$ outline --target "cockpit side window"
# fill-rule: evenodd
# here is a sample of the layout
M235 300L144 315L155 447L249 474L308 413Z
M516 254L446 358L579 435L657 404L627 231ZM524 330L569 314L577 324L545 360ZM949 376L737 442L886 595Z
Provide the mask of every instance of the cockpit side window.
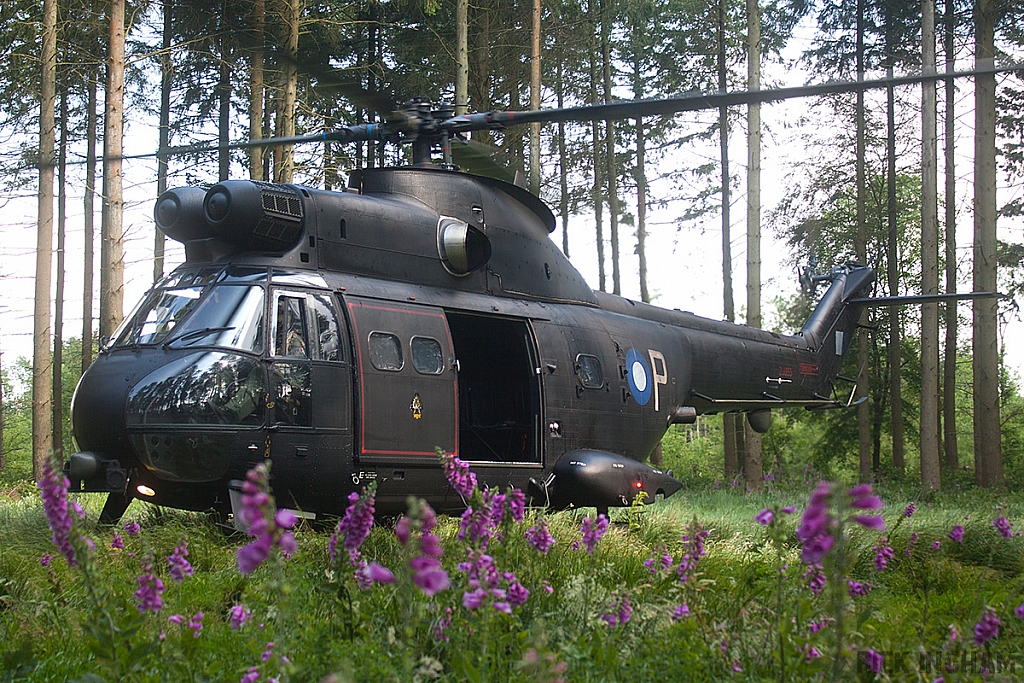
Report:
M315 293L310 295L313 333L318 342L315 352L315 358L326 361L343 361L344 357L341 342L341 337L338 319L329 294Z
M274 355L293 358L309 358L309 347L305 321L305 297L290 295L279 295L277 302Z

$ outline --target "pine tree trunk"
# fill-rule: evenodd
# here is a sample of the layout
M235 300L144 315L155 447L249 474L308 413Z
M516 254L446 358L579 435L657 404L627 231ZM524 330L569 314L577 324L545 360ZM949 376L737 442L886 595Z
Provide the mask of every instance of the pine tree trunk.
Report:
M921 478L923 489L938 491L941 485L940 468L939 417L939 344L938 307L936 303L922 304L921 321L921 357L922 369L920 431ZM921 238L922 260L922 294L938 294L937 154L936 145L936 85L934 81L922 83L922 207ZM936 60L935 49L935 11L934 0L922 0L922 48L923 70L925 75L935 73Z
M617 193L617 176L615 125L611 119L606 124L605 154L609 217L610 244L612 265L612 280L613 294L621 295L621 284L619 254L619 236L618 232L619 208ZM601 0L601 44L604 91L604 103L612 102L612 60L610 45L611 18L609 4L612 0Z
M722 184L721 217L722 242L723 297L725 319L730 322L735 322L731 245L731 179L728 148L729 144L729 124L727 107L719 107L719 118L721 179ZM736 437L736 416L732 413L722 413L723 431L724 473L725 479L731 479L739 473ZM719 92L727 92L726 34L726 0L720 0L718 18L718 82Z
M748 107L748 154L747 201L747 325L756 328L761 327L760 226L760 148L761 144L760 103L750 103ZM760 89L760 16L757 0L747 0L748 90L755 91ZM744 420L746 455L744 468L748 490L761 491L764 485L762 466L761 434L753 431L748 420Z
M596 120L591 123L594 182L591 195L595 216L596 240L598 267L599 291L606 291L606 278L603 227L603 202L602 191L604 183L604 178L602 158L602 145L600 137L600 124ZM589 74L590 78L590 103L598 103L597 80L597 44L592 44ZM592 41L596 41L597 31L597 19L595 15L594 5L597 0L590 0L588 12L589 16Z
M283 93L279 115L278 135L288 137L295 136L295 121L297 89L297 71L300 7L300 0L285 0L285 11L286 43L284 47L285 57L283 70L284 74ZM294 171L294 145L285 145L280 147L281 153L281 161L276 180L278 183L292 183Z
M227 147L230 143L230 121L232 88L231 83L230 27L227 22L228 12L228 0L222 0L220 24L219 51L219 75L217 89L219 103L218 112L218 136L219 148L218 152L219 180L223 181L228 179L230 175L231 150Z
M125 0L111 0L109 11L110 28L107 65L107 82L104 127L104 200L103 225L101 231L101 272L100 337L110 337L123 318L123 224L122 153L125 47Z
M68 116L67 85L63 83L60 98L60 131L58 157L57 233L55 302L53 323L52 392L53 442L55 457L58 462L63 462L63 383L62 378L63 356L63 318L65 275L66 198L67 176L67 165L66 160L68 140Z
M901 350L900 311L898 306L889 306L889 337L888 346L890 382L890 397L892 444L892 463L895 470L902 473L905 469L904 456L904 438L901 384ZM887 89L887 181L888 203L887 273L889 296L897 296L899 287L897 263L898 256L897 241L897 210L895 140L895 113L894 92L891 84ZM890 79L893 75L893 66L889 64L887 74ZM891 38L887 33L887 44L891 47Z
M88 83L86 123L86 152L84 202L83 309L81 370L83 374L91 363L93 348L94 244L95 239L94 228L96 168L97 120L96 112L97 100L97 73L91 70L88 76Z
M41 74L38 201L33 345L32 432L33 454L33 476L38 482L52 453L52 359L50 351L50 291L53 241L54 158L56 67L56 41L57 9L56 0L43 0L42 50L40 54Z
M468 42L468 14L469 4L468 0L456 0L456 64L455 87L455 115L460 116L466 114L468 110L468 83L469 65Z
M1002 488L1003 474L1000 435L998 320L998 299L975 299L973 306L973 359L975 476L978 486ZM975 90L974 246L973 291L989 292L997 290L996 191L996 164L995 131L996 124L995 77L991 74L977 76ZM994 67L994 30L996 11L994 0L976 0L974 8L976 69L990 69Z
M162 0L163 22L162 49L160 60L161 70L161 93L159 117L159 135L157 165L157 197L161 196L167 189L168 169L168 160L167 151L170 139L170 100L172 84L171 40L173 28L171 0ZM164 271L165 237L160 227L154 226L154 246L153 279L154 283L160 280Z
M559 210L562 229L562 246L564 255L569 258L569 240L568 231L569 209L568 182L568 164L565 140L565 124L561 120L558 124L559 181L560 187ZM564 108L564 94L563 69L564 55L560 53L557 67L556 86L557 108Z
M945 214L945 253L946 293L957 293L956 214L955 187L955 93L954 78L948 78L945 83ZM945 346L943 388L943 425L944 467L948 472L959 469L959 459L957 435L956 390L958 315L956 302L946 303L945 312ZM952 73L954 69L954 41L955 13L954 0L945 0L944 48L946 73Z
M872 465L872 452L870 404L865 398L869 396L870 381L869 356L869 337L863 328L858 335L858 368L856 400L862 400L857 409L859 478L861 482L871 481ZM863 91L858 91L856 97L856 133L857 233L855 248L859 264L867 264L867 246L866 201L867 197L866 182L865 104ZM865 0L857 0L857 81L864 81L864 22ZM866 327L868 321L868 313L866 309L861 315L860 323Z
M249 136L250 140L263 139L264 99L265 95L264 78L265 4L265 0L254 0L252 19L252 48L250 54L250 91ZM249 152L250 179L260 181L265 179L264 166L265 148L253 147Z
M532 19L531 75L530 84L530 110L536 110L540 108L541 100L541 9L540 0L533 0ZM541 177L541 125L538 121L530 125L529 181L528 188L535 196L539 196Z

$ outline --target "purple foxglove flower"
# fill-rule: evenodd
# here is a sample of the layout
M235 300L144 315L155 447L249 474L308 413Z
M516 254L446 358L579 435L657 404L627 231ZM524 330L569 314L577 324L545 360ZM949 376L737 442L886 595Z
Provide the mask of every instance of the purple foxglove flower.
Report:
M865 662L869 670L876 674L881 672L884 665L884 656L872 649L868 649L864 653Z
M508 600L513 607L518 607L524 604L529 597L529 590L517 581L515 581L509 586L508 593Z
M137 579L138 587L134 594L139 614L149 611L159 613L162 608L162 595L164 591L164 583L153 573L152 564L146 563L143 572Z
M259 670L257 666L251 666L247 671L240 680L240 683L256 683L260 677Z
M1014 610L1015 616L1020 619L1024 620L1024 603L1023 603Z
M997 617L994 609L987 607L981 619L975 626L974 633L974 643L978 646L982 646L990 640L994 638L998 637L1000 627L1002 623Z
M805 647L805 662L809 663L816 659L820 658L822 656L819 650L815 647L808 644Z
M297 521L296 515L290 510L283 508L277 510L274 520L277 527L281 529L292 529Z
M237 551L237 559L239 570L242 574L250 574L268 558L272 543L272 537L264 536Z
M526 497L523 491L519 489L513 489L508 499L509 511L514 522L518 523L522 523L525 517Z
M831 549L834 544L834 537L827 535L818 535L810 538L805 541L802 549L802 561L806 564L812 565L819 564L823 558Z
M456 492L465 499L471 498L477 484L476 475L469 471L469 464L462 461L453 454L442 453L439 457L447 479L449 483Z
M765 508L758 513L754 516L754 521L764 526L769 525L772 521L774 517L774 513L769 509Z
M479 609L487 598L487 592L481 588L476 588L475 590L464 593L463 598L463 605L465 609L472 610Z
M168 616L167 621L177 626L185 622L185 617L179 614Z
M188 554L187 545L187 541L183 539L167 559L168 564L170 568L169 571L172 580L179 584L183 582L185 578L193 576L193 568L186 558Z
M359 569L357 573L361 574L365 582L370 585L375 583L384 584L390 584L395 582L395 576L390 570L375 562L370 562L367 566Z
M74 547L71 540L73 521L68 511L68 503L67 494L70 483L68 479L56 471L48 458L44 464L41 477L37 484L43 503L44 510L50 529L53 533L52 540L71 567L77 566Z
M909 518L915 514L916 510L916 506L914 502L910 502L905 508L904 513L904 517Z
M937 540L933 542L932 547L933 550L939 550L941 547L941 541Z
M808 583L809 590L816 596L820 594L826 585L827 579L819 564L811 564L802 576Z
M188 626L193 630L193 637L196 638L198 637L203 628L202 621L204 617L204 613L200 611L195 614L189 622Z
M339 522L329 545L332 566L336 560L334 548L340 538L344 548L349 552L350 562L354 567L358 562L358 551L369 536L372 528L375 510L375 489L364 489L362 497L353 491L348 497L349 503L344 516Z
M885 524L882 516L866 515L854 515L853 520L857 523L866 528L878 531L885 531Z
M871 587L869 583L862 584L859 582L852 580L848 580L848 592L851 597L862 597L867 595Z
M792 514L796 511L796 507L794 506L786 506L781 509L781 511L785 514Z
M992 523L1003 537L1008 539L1013 538L1012 525L1004 515L1001 515L996 519Z
M402 516L398 521L396 525L395 532L396 536L402 546L407 544L411 535L411 521L407 516Z
M556 542L555 538L551 535L547 527L546 520L541 519L540 523L530 528L525 534L525 538L530 545L537 551L544 555L547 554Z
M686 617L690 615L690 610L687 604L683 603L678 606L674 611L672 617L672 621L677 621Z
M412 559L409 564L414 571L413 581L422 591L428 597L446 589L450 586L450 581L448 576L437 559L421 555Z
M888 561L892 559L894 555L893 549L890 547L884 546L880 548L876 545L874 549L878 551L875 558L875 569L879 572L884 571L887 565Z
M287 559L291 558L297 550L297 542L291 531L286 531L278 537L278 544L283 556Z
M273 654L273 649L276 644L272 641L267 643L264 651L261 656L261 661L266 662L270 660Z
M141 530L141 527L139 523L134 521L132 521L125 524L124 529L127 534L131 537L135 537L138 536Z
M582 542L588 554L593 554L596 545L606 532L608 528L609 524L608 518L603 514L599 514L595 523L588 515L583 521L581 529L582 538Z
M509 602L505 601L497 601L492 604L492 606L495 610L503 613L511 615L512 613L512 607Z
M40 556L39 562L41 566L48 569L51 565L53 557L53 555L47 552Z
M229 615L229 627L233 630L238 630L247 622L251 619L252 614L250 610L241 605L234 605L231 609Z
M964 529L962 525L958 524L953 527L953 528L948 535L949 538L954 541L959 543L963 541Z

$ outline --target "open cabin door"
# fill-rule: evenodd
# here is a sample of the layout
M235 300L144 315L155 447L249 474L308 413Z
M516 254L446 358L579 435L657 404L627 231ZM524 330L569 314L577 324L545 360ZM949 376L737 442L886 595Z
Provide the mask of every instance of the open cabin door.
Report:
M435 458L438 446L447 452L457 452L458 404L454 352L446 318L442 309L420 305L347 297L346 301L350 312L358 373L358 458L367 463Z

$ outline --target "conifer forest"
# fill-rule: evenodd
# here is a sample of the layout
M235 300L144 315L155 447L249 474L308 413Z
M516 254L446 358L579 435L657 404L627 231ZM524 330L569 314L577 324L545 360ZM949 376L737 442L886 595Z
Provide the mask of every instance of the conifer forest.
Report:
M0 21L0 681L412 681L827 680L1024 681L1024 326L1024 3L1008 0L123 0L2 0ZM819 301L810 279L853 262L874 268L871 297L962 296L866 308L841 366L837 410L777 409L767 431L741 412L699 415L693 423L672 424L648 461L682 481L682 491L652 504L641 495L621 509L552 511L528 505L528 492L478 485L475 464L439 449L437 466L467 511L449 517L412 496L403 516L380 515L375 484L351 492L343 517L314 522L275 500L273 457L249 470L231 526L215 513L185 512L135 500L116 524L100 523L101 495L71 491L61 469L78 447L71 418L74 388L145 292L185 261L185 248L154 225L153 204L168 189L240 179L352 193L351 172L412 164L413 146L329 139L340 128L399 123L419 106L456 115L572 108L689 97L695 104L651 114L557 118L459 135L433 162L517 185L549 206L556 222L550 238L595 291L787 335L797 335Z

